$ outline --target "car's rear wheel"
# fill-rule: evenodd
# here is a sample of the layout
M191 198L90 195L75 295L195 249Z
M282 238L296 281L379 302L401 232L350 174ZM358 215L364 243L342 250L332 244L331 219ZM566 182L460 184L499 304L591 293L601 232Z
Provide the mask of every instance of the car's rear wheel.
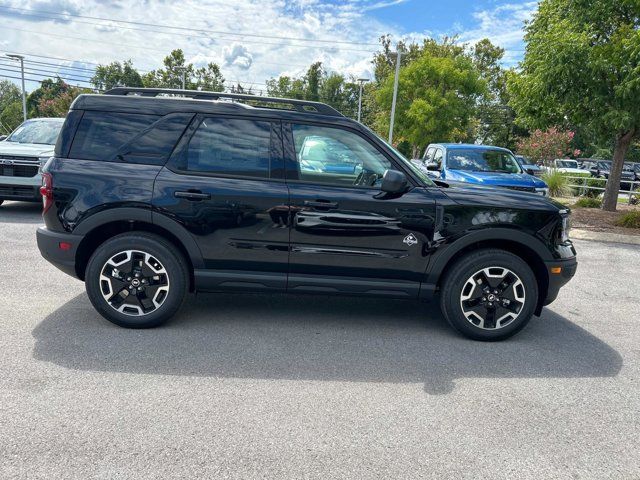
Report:
M538 285L534 273L524 260L509 252L496 249L486 249L468 254L458 260L447 273L441 287L441 308L444 316L451 325L462 334L472 339L488 341L503 340L515 334L525 327L533 315L538 299Z
M107 241L98 247L89 260L85 276L86 289L91 302L99 313L108 320L120 326L130 328L148 328L157 326L165 322L178 311L188 290L189 277L182 254L172 245L158 236L142 232L133 232L119 235Z

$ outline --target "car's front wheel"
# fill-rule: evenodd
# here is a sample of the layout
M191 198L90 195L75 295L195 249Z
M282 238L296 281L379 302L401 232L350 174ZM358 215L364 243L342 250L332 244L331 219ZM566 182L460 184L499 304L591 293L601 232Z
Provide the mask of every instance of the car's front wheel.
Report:
M448 322L457 330L469 338L487 341L503 340L513 335L525 327L533 315L538 299L538 285L534 273L523 259L507 251L495 249L486 249L467 254L458 260L447 273L441 287L441 309Z
M157 326L165 322L177 312L183 302L188 289L189 276L182 255L173 245L158 236L144 232L132 232L116 236L99 246L88 261L85 277L86 289L91 302L98 312L109 321L123 327L132 328L148 328Z

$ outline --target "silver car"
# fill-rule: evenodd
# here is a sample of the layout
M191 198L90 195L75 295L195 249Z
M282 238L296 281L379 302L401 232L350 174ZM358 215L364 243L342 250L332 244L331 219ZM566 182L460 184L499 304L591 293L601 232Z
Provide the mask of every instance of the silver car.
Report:
M24 122L5 139L0 142L0 205L6 200L40 201L39 188L41 184L41 168L52 155L57 138L65 118L34 118Z

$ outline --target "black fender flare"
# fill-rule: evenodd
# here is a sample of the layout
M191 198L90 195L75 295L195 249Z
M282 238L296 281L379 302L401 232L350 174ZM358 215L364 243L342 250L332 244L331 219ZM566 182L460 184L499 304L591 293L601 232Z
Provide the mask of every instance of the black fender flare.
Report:
M179 223L167 216L157 212L152 212L150 208L128 207L120 207L103 210L93 214L77 225L72 234L85 236L97 228L109 223L126 221L147 223L161 228L169 232L178 239L188 254L192 263L194 268L204 268L204 260L200 249L192 235Z
M461 251L470 245L484 241L496 241L505 240L513 243L517 243L531 250L540 257L542 262L553 261L554 259L552 254L542 241L531 234L519 230L507 228L494 227L475 231L471 231L449 244L442 245L433 255L427 267L424 278L424 284L436 286L447 264L451 260Z

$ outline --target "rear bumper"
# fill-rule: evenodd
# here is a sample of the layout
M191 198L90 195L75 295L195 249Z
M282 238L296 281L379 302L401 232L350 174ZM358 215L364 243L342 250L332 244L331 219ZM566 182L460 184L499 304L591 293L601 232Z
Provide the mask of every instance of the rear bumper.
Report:
M569 259L550 262L545 262L547 269L549 283L546 297L538 309L541 309L543 305L547 305L551 303L556 299L561 288L572 279L576 272L577 268L577 259L574 257ZM554 273L555 269L559 269L561 270L558 273Z
M52 232L44 227L39 227L36 233L38 247L42 256L48 261L62 271L76 278L79 278L76 271L76 255L77 249L84 236L65 233ZM62 249L60 244L67 244L70 246L65 245Z

